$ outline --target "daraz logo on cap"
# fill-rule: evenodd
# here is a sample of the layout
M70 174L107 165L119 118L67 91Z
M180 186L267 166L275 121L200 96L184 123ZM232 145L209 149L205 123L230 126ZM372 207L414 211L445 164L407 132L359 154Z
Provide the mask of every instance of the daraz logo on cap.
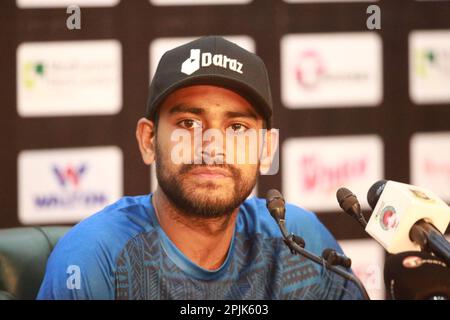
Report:
M191 49L190 53L190 57L184 61L181 68L181 72L187 75L191 75L202 67L208 67L212 65L231 70L238 73L243 74L242 68L243 64L239 62L235 59L228 58L226 55L218 54L213 55L212 53L208 52L201 53L201 49Z

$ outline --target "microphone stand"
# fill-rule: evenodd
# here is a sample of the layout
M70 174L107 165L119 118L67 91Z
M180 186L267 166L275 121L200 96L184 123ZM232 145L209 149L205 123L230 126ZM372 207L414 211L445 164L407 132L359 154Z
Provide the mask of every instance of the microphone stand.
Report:
M347 280L354 283L358 288L361 292L365 300L371 300L366 291L361 281L357 277L343 269L337 267L329 264L326 260L321 257L317 256L303 248L293 240L293 235L289 234L285 226L285 219L275 219L281 231L284 241L289 248L293 254L297 254L301 255L314 262L322 266L325 266L329 270Z

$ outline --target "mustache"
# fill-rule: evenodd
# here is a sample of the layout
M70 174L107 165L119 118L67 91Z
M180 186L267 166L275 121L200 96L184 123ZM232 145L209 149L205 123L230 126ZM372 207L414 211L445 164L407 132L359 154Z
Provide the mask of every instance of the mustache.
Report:
M231 165L227 164L210 164L212 165L204 164L183 164L179 172L179 174L185 174L190 172L191 170L199 168L219 168L227 170L234 178L238 178L240 177L240 173L238 169L237 169Z

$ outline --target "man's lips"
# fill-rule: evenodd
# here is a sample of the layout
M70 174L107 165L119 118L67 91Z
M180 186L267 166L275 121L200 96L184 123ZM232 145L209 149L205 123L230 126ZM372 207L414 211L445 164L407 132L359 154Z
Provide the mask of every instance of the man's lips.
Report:
M231 176L230 172L224 169L220 168L207 168L204 167L200 168L192 169L189 173L199 178L214 179L222 178L231 177Z

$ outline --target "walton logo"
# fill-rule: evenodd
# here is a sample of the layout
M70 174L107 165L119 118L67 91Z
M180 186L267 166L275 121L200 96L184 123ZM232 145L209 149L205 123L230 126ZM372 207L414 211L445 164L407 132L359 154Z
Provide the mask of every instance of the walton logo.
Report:
M52 166L52 170L57 179L58 183L63 189L58 192L51 192L49 193L36 195L34 201L35 205L39 208L48 208L52 207L63 208L70 208L76 206L97 206L106 204L108 200L107 194L101 191L85 190L79 190L82 188L79 188L81 177L87 171L87 164L82 164L77 167L70 165L61 168L55 165Z
M69 165L64 168L58 168L57 166L53 166L53 171L56 176L59 183L62 187L64 187L71 184L74 187L78 187L81 175L85 172L87 168L85 164L83 164L77 168L72 167L74 166Z
M218 54L213 55L212 53L208 52L201 53L201 49L191 49L190 53L190 57L184 61L181 68L181 72L187 75L191 75L198 70L203 67L208 67L212 65L226 69L228 69L238 73L243 74L242 67L243 69L243 64L239 62L235 59L228 58L226 55Z

